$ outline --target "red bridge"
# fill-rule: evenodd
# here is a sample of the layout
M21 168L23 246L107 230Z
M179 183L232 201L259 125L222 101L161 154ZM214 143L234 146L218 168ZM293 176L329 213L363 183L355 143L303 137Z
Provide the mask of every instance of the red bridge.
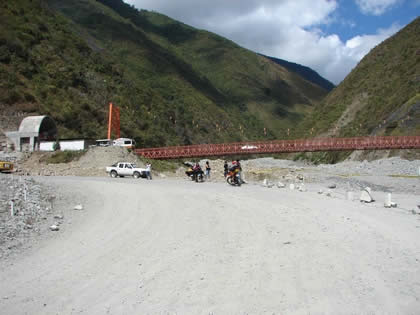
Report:
M156 148L136 149L135 153L144 157L154 159L168 159L173 158L196 157L222 156L231 155L257 154L274 153L304 152L327 151L362 150L404 149L420 149L420 136L372 136L368 137L338 138L321 138L294 140L284 140L245 142L222 144L208 144L181 146L161 147Z

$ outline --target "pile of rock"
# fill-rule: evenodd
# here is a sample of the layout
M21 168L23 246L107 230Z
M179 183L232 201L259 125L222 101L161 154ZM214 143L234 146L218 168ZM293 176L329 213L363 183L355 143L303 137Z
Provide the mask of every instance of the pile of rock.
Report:
M2 187L0 193L0 257L7 255L9 251L22 245L34 234L39 234L46 229L48 229L48 221L53 219L53 200L52 193L45 187L33 181L32 179L21 176L15 176L0 174L0 187Z
M31 154L30 157L22 161L18 166L21 174L48 176L106 176L105 168L113 164L121 161L134 163L140 167L144 167L143 163L139 160L138 156L122 147L114 146L109 147L95 147L89 148L89 150L77 160L68 163L48 164L43 162L46 158L55 153L51 152L36 152Z

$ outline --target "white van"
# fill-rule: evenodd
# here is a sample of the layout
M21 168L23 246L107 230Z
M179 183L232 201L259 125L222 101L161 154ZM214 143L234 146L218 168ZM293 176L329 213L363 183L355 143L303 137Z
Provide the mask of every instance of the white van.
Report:
M135 148L135 141L133 139L125 138L119 138L113 141L113 143L114 146L120 146L132 149Z

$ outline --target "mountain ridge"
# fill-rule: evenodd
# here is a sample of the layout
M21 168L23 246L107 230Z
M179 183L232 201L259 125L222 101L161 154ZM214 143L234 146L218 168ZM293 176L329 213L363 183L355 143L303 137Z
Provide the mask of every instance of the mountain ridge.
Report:
M206 31L198 30L157 13L136 10L122 1L94 0L59 1L55 0L16 1L3 4L0 35L4 58L0 52L0 75L3 83L0 87L0 107L14 108L23 112L48 114L56 120L61 137L105 137L107 103L111 101L121 108L121 134L136 139L140 146L151 146L236 141L251 139L273 139L285 134L286 127L296 125L327 92L322 88L289 71L226 39Z
M278 58L261 54L263 56L283 66L289 70L297 73L306 79L324 88L329 92L336 87L333 83L319 75L317 72L309 67L292 62Z

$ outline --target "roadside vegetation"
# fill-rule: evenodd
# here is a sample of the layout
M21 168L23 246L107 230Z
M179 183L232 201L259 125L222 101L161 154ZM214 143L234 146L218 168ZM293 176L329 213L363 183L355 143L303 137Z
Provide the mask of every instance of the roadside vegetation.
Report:
M135 139L139 147L252 140L274 139L287 135L286 128L294 128L328 92L294 73L286 74L284 69L265 58L240 47L233 42L211 33L195 29L157 13L143 10L139 11L119 0L78 0L70 1L48 0L14 0L0 4L0 104L24 113L50 115L58 124L60 138L73 138L77 137L100 138L105 137L108 102L112 102L121 109L121 134Z
M40 161L44 160L47 164L67 163L78 160L88 151L86 150L81 150L79 151L57 151L53 153L49 154Z

